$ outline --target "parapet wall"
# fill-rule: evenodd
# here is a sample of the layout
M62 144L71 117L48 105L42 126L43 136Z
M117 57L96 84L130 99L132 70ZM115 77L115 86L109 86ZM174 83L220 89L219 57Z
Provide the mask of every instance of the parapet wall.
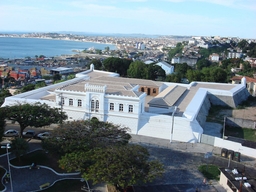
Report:
M231 95L227 94L218 94L208 93L208 96L210 101L213 105L217 105L228 106L234 108L235 108L240 104L247 99L250 94L246 88L247 87L244 87L240 89L240 91L233 92Z

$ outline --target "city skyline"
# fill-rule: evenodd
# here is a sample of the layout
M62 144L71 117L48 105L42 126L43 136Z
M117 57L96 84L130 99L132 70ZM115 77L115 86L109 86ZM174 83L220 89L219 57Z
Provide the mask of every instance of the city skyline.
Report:
M256 27L254 24L256 16L256 0L157 0L109 0L105 1L99 0L57 0L53 1L45 0L25 0L21 1L13 0L1 1L0 6L1 19L0 31L14 31L49 32L67 31L110 34L110 33L133 34L162 35L207 36L235 37L256 39Z

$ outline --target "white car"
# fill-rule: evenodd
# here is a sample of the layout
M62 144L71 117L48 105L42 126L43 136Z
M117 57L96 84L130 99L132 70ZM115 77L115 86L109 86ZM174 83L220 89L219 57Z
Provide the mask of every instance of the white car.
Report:
M50 134L50 132L42 132L44 133L40 133L36 136L38 137L36 138L43 139L49 138Z
M5 130L4 135L6 137L18 137L19 136L19 132L16 130L11 129L6 131Z

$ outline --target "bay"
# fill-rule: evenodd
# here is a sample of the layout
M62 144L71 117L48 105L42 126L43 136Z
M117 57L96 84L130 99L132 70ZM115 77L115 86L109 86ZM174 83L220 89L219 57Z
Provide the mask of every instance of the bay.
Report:
M8 59L13 59L29 57L35 57L35 55L44 55L47 57L59 56L64 55L69 55L74 54L76 53L71 50L80 50L80 51L93 47L96 49L101 49L102 51L105 47L109 47L112 51L113 50L117 49L115 45L95 43L91 42L82 42L78 41L60 40L44 39L34 38L18 38L4 37L0 37L0 58Z

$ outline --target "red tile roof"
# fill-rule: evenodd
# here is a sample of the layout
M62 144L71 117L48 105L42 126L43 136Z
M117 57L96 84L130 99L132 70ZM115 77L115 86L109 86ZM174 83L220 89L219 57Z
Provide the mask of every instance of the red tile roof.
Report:
M240 80L244 77L242 76L235 76L230 79L233 81L242 81ZM256 83L256 79L249 77L245 76L246 80L246 82L251 82Z

